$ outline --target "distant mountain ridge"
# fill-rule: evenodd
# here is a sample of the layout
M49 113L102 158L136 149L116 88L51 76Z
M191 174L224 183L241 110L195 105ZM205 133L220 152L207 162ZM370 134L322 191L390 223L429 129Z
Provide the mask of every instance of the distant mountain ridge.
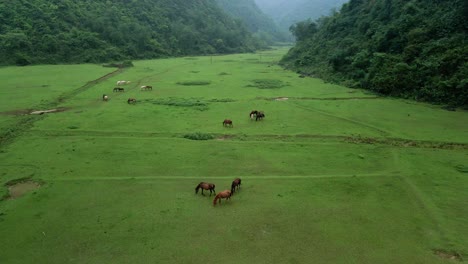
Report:
M130 59L139 59L186 55L197 55L219 53L250 52L262 46L260 41L252 35L246 27L225 14L214 0L105 0L86 1L64 0L16 0L0 2L0 64L5 65L15 64L20 65L48 63L72 63L95 62Z
M273 20L273 19L266 15L256 4L254 0L216 0L220 7L233 17L241 19L246 25L248 29L258 37L263 40L270 44L271 44L275 41L283 41L287 40L288 36L287 31L278 29L279 28Z

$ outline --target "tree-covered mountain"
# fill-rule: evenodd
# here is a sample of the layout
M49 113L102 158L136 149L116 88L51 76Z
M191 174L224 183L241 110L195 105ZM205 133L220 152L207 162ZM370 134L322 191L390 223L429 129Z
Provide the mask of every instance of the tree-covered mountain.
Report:
M439 103L444 103L456 106L468 106L468 2L464 0L352 0L339 11L328 17L324 17L315 22L306 21L296 24L292 30L298 41L296 45L282 60L283 65L301 72L333 81L340 82L352 87L362 87L383 94Z
M288 30L290 26L298 22L309 19L315 20L324 15L329 15L332 9L337 9L341 8L342 4L350 0L255 0L258 6L278 24L281 29Z
M137 59L199 54L226 53L252 51L259 47L260 43L243 24L226 15L214 0L47 0L14 0L16 1L0 1L0 64L63 63L97 62L127 59Z
M254 35L263 40L268 44L272 44L276 41L286 41L288 38L288 32L284 30L280 30L273 20L261 11L259 7L256 4L254 0L215 0L227 13L236 18L240 19L245 23L247 27Z

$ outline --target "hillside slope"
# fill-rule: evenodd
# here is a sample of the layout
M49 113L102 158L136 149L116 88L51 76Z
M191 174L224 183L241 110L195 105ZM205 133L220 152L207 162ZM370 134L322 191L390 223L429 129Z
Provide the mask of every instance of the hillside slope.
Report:
M297 24L292 30L298 41L297 44L281 62L287 67L308 74L354 87L366 88L382 94L438 103L449 104L453 106L468 106L468 40L467 36L468 26L468 2L461 0L448 1L428 0L388 0L382 1L360 0L352 0L339 11L330 17L321 18L317 23L307 21Z
M260 45L245 26L225 14L213 0L145 0L133 1L117 0L107 1L39 0L17 0L13 1L1 1L0 9L0 63L24 65L32 63L66 63L97 62L126 59L137 59L198 54L244 52L253 50Z

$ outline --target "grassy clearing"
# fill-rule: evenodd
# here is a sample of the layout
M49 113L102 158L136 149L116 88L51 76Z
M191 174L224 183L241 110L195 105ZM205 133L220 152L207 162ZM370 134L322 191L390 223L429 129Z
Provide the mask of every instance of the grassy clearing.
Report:
M100 76L83 75L71 86L55 92L33 94L17 106L13 103L16 93L2 87L0 91L6 112L37 103L42 96L52 103L66 93L70 97L56 105L68 109L63 112L34 117L9 143L0 149L0 184L27 178L44 184L19 199L0 201L0 263L36 263L39 258L51 263L190 263L204 255L204 263L451 263L449 257L456 254L468 256L467 193L467 132L466 112L450 112L431 106L399 100L379 98L361 91L324 83L318 79L300 78L296 73L285 71L274 64L286 50L282 49L258 54L169 59L134 62L134 67L84 89L79 88ZM216 207L212 206L212 197L194 194L194 188L201 181L214 182L218 192L228 188L235 177L242 177L242 189L231 201ZM0 69L0 75L9 76L4 71L18 71L16 77L36 71L28 82L41 83L50 66ZM275 89L251 89L251 81L260 79L288 85ZM0 115L0 128L3 133L25 116ZM210 84L193 87L176 84L187 81L187 74L195 76L197 80L210 80ZM264 121L254 122L247 116L253 109L265 111ZM123 93L112 93L117 80L130 80ZM457 148L438 148L439 142L458 143ZM234 128L224 128L221 122L226 118L233 119ZM140 85L153 85L153 91L140 91ZM137 105L127 105L128 97L137 98ZM102 94L109 94L109 102L101 101ZM51 71L57 81L63 78L57 72ZM2 187L0 196L7 195L7 187ZM69 71L90 66L70 66ZM71 74L63 67L68 79Z

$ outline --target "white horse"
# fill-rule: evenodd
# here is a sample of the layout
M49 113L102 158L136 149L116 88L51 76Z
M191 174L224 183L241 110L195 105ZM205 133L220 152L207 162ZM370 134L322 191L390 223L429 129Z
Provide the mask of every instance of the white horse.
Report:
M117 81L117 85L123 85L130 84L130 81Z
M152 86L146 85L145 86L141 86L140 89L143 90L152 90Z

